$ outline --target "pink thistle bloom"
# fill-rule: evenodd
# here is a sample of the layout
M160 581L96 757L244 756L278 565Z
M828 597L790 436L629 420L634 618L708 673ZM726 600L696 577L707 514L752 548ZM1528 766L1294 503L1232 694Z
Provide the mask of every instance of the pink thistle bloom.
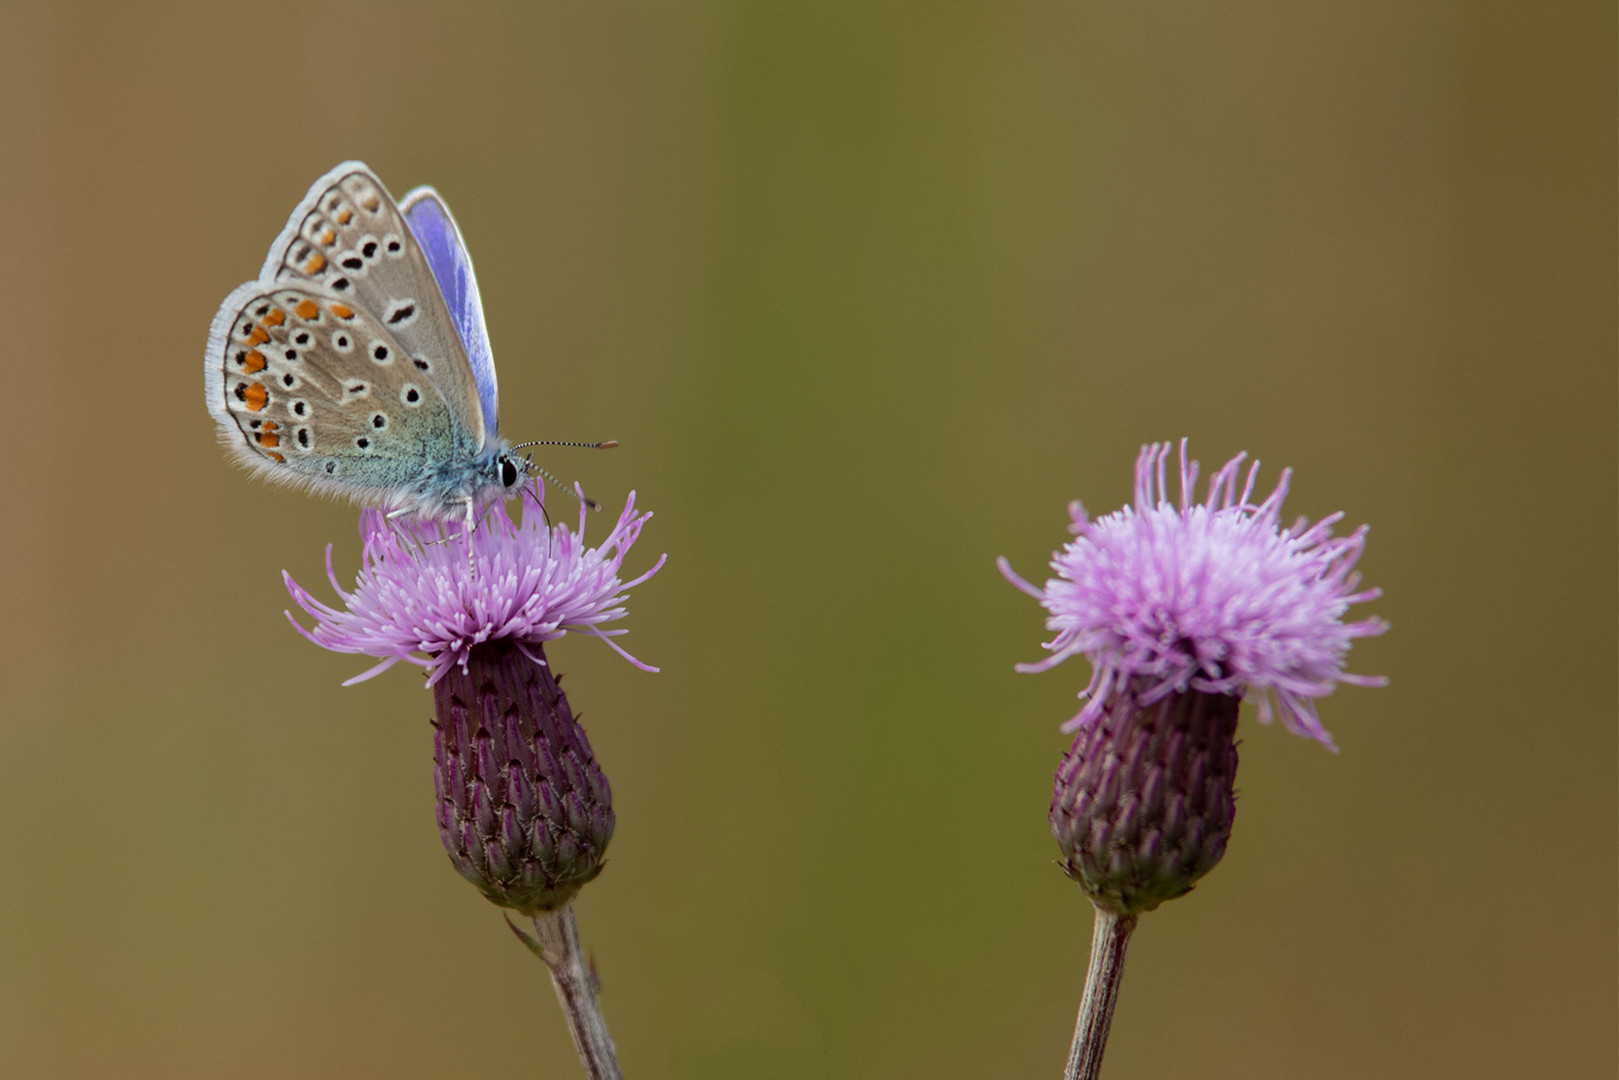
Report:
M611 640L627 630L604 627L624 617L626 592L649 579L663 566L665 555L643 575L625 583L620 577L622 562L652 513L635 514L633 491L614 527L597 548L584 545L585 506L581 503L578 529L547 525L540 509L525 509L514 523L502 503L496 503L471 535L471 560L461 526L427 522L389 522L380 509L361 512L362 563L353 592L343 591L332 569L332 546L326 552L327 578L343 605L335 608L316 599L284 572L284 582L295 603L314 619L313 629L306 629L288 612L289 621L309 640L332 651L373 656L383 661L343 685L364 681L403 661L426 668L430 687L455 666L465 672L473 646L509 639L539 664L544 662L531 649L575 631L599 637L641 670L654 672Z
M1078 501L1070 504L1072 540L1049 563L1057 576L1038 589L1013 572L1004 557L997 562L1004 576L1047 608L1050 656L1037 663L1017 665L1020 672L1043 671L1080 652L1091 661L1092 677L1080 697L1087 703L1062 729L1071 732L1098 719L1117 695L1129 694L1143 707L1187 690L1235 696L1254 694L1263 724L1279 713L1287 729L1336 749L1317 715L1314 699L1330 693L1338 683L1383 686L1387 679L1344 673L1345 657L1353 639L1382 634L1388 625L1378 617L1344 623L1348 607L1381 596L1380 589L1357 590L1359 576L1353 569L1365 545L1366 526L1345 537L1333 537L1332 528L1344 515L1336 513L1311 526L1302 518L1286 529L1278 523L1292 470L1260 504L1251 502L1259 462L1242 471L1245 453L1230 460L1210 479L1205 500L1192 502L1200 466L1187 460L1185 439L1180 444L1179 501L1172 503L1166 476L1171 444L1144 445L1136 463L1135 503L1092 522Z

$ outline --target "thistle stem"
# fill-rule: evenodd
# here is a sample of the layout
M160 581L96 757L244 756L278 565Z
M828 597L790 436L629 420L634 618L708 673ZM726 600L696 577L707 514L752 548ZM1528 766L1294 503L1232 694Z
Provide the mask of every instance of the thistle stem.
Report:
M533 923L540 954L550 970L557 995L585 1071L590 1080L623 1080L597 995L597 981L580 944L574 912L570 902L555 910L534 916Z
M1065 1080L1098 1080L1122 974L1127 946L1138 919L1137 915L1119 915L1097 907L1085 986L1070 1054L1065 1073Z

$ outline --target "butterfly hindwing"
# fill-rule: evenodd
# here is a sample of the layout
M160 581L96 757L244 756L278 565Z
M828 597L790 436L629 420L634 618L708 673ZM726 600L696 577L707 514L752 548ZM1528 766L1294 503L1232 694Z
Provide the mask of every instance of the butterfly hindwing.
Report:
M217 315L210 341L209 406L238 459L274 479L348 495L368 503L388 503L392 494L420 481L435 462L471 456L481 434L459 428L440 386L383 323L345 297L307 285L277 286L255 281L233 292Z
M451 310L421 246L381 181L361 162L348 162L327 173L312 187L270 252L260 278L292 286L309 286L347 300L352 308L373 314L398 346L413 359L428 364L423 376L433 382L448 405L454 421L474 436L479 449L495 440L493 424L484 417L479 388Z
M422 249L431 270L448 305L478 388L487 438L494 439L498 428L498 397L495 368L476 278L470 257L455 221L444 201L431 187L419 187L410 192L400 204L400 209Z

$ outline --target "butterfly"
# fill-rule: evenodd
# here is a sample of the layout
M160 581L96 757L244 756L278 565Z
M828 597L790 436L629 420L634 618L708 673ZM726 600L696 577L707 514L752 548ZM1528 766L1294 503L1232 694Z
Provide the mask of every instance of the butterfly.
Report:
M473 266L458 228L442 198L431 187L418 187L397 203L366 164L349 160L316 180L271 248L258 278L231 291L211 324L205 364L206 404L228 453L253 472L276 482L385 507L394 515L465 521L470 535L476 507L514 493L539 468L517 452L531 445L613 445L509 443L499 436L496 374Z

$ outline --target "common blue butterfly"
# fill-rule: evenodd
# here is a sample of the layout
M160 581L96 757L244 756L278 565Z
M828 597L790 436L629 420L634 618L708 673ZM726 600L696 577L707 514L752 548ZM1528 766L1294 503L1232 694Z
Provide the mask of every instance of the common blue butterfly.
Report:
M535 466L514 447L498 435L496 374L472 263L450 211L432 187L418 187L397 204L367 165L349 160L316 180L269 251L259 278L231 291L211 324L205 367L207 407L232 458L271 480L432 519L463 518L471 529L475 507L516 491Z

